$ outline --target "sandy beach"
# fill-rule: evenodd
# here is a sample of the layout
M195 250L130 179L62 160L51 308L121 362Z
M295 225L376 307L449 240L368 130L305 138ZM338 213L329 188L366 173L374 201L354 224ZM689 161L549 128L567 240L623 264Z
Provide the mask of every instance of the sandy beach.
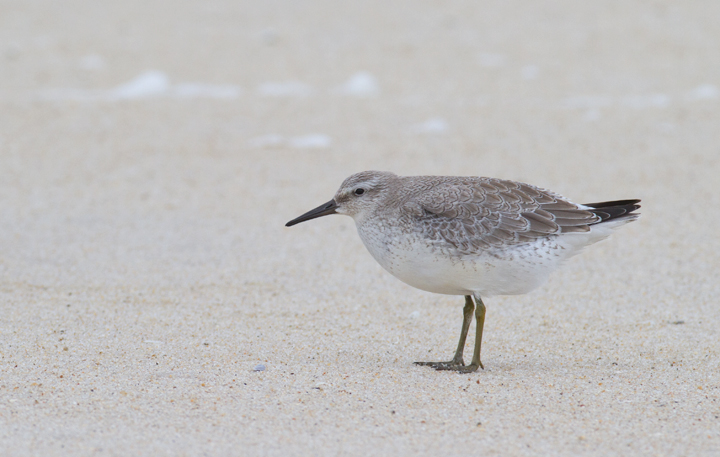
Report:
M720 178L720 2L471 2L194 1L60 2L0 1L0 456L297 456L720 455ZM528 295L487 299L482 371L461 375L412 365L414 361L451 358L462 319L463 297L430 294L409 287L385 272L364 249L350 217L330 216L286 229L285 222L330 199L348 174L371 169L410 175L476 175L523 181L559 192L577 203L641 198L642 217L570 261L543 286Z

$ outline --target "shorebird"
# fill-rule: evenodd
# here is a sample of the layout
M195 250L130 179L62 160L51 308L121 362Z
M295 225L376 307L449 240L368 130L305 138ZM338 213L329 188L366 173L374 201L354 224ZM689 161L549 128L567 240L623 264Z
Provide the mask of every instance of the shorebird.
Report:
M483 367L480 357L486 309L482 299L498 295L514 295L527 293L540 285L567 259L581 251L584 247L606 238L617 228L638 218L639 199L577 204L556 193L528 184L507 180L483 177L427 176L402 177L389 172L365 171L350 176L342 184L333 199L288 222L286 227L331 214L345 214L354 219L360 238L374 259L387 271L410 286L433 293L464 296L463 321L457 349L453 358L444 362L414 362L438 369L469 373ZM463 351L474 311L477 331L471 365L464 364Z

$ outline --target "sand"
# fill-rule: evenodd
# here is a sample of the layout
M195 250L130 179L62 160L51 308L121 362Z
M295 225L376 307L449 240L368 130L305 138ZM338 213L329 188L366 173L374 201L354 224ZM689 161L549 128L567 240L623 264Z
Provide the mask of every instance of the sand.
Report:
M0 455L13 456L124 455L364 455L720 455L720 315L718 308L720 253L720 35L718 2L345 2L143 2L41 1L0 3ZM451 357L462 320L463 298L430 294L408 287L383 271L363 248L351 219L335 215L286 229L283 223L330 199L346 175L368 168L402 174L484 175L524 181L555 190L578 202L643 198L642 218L575 258L531 295L488 298L482 371L464 376L415 366L411 362Z

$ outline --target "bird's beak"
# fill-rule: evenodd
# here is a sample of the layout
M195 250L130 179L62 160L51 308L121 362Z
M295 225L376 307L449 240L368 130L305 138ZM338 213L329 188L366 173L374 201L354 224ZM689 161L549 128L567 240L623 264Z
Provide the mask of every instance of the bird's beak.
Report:
M300 216L292 220L285 224L286 228L305 221L324 216L332 214L335 214L338 207L334 199L316 208L311 210Z

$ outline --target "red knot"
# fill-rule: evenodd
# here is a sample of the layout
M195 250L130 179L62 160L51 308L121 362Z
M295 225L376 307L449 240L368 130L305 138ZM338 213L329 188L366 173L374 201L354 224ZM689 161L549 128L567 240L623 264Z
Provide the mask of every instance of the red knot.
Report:
M542 284L553 270L585 247L607 237L617 228L638 218L639 199L582 204L576 204L553 192L520 182L482 177L426 176L401 177L389 172L365 171L351 176L343 182L333 199L287 223L287 227L329 214L344 214L353 218L362 241L370 253L383 268L408 285L433 293L464 296L463 322L457 350L452 360L445 362L415 362L441 370L472 372L483 366L480 359L482 338L486 307L481 299L497 295L514 295L527 293ZM463 359L463 349L473 313L476 319L476 335L472 362L466 366Z

